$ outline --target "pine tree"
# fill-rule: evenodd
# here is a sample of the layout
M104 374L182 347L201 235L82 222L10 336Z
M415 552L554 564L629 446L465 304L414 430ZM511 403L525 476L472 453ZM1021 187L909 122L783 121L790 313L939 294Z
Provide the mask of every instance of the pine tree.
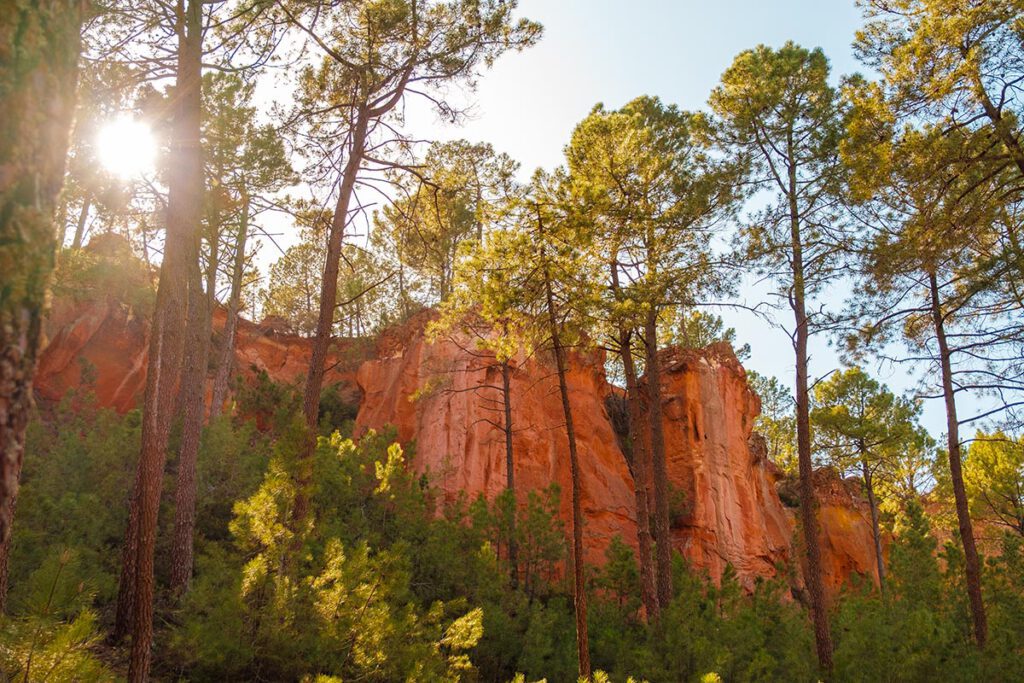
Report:
M859 368L854 367L835 374L815 387L811 420L815 427L816 450L825 454L829 461L843 474L854 473L860 477L869 505L879 587L885 593L885 571L879 515L879 485L894 475L902 452L914 446L916 441L926 438L917 422L920 411L920 404L898 397Z
M838 198L842 186L843 170L838 151L844 115L837 92L828 84L829 64L821 50L807 50L789 42L777 51L763 45L740 54L722 77L722 84L712 92L709 102L716 117L716 134L724 149L748 165L753 185L770 192L771 202L740 235L740 248L745 261L773 279L778 285L775 295L789 304L794 322L789 332L794 345L797 451L799 467L801 521L807 556L807 584L815 630L818 659L822 669L829 672L832 662L832 643L822 583L818 525L812 475L808 341L825 322L812 304L814 296L834 275L838 262L837 244L841 244Z
M934 125L897 130L883 112L889 110L879 91L857 84L850 98L855 103L844 153L853 172L854 193L868 198L855 210L864 215L867 228L857 241L863 278L853 302L853 315L861 321L861 330L850 340L853 347L881 348L898 334L911 346L913 359L927 366L924 382L930 387L929 397L943 400L946 417L946 449L964 558L975 639L981 648L987 639L987 619L981 589L981 563L977 551L962 472L961 426L985 416L960 417L958 394L992 385L992 369L983 361L988 344L998 349L1002 342L990 327L999 308L992 308L985 285L988 262L979 258L991 236L988 228L993 211L991 199L995 178L979 166L961 173L948 173L966 146L976 144L957 135L946 135ZM864 122L884 121L868 136Z
M499 229L491 234L492 221L487 219L481 227L481 239L464 243L454 271L451 292L440 308L440 318L431 325L430 332L432 339L445 338L482 363L485 376L496 370L500 376L500 384L483 382L474 391L496 391L500 397L500 420L486 420L502 432L505 450L506 490L511 499L512 508L508 523L508 556L511 586L519 586L519 564L516 519L519 501L515 484L515 470L512 378L521 363L530 358L541 341L538 330L525 315L526 303L521 297L520 273L516 267L506 267L520 257L521 245L511 232ZM504 206L500 214L505 215L510 207ZM485 407L492 402L485 400Z
M184 350L190 261L198 258L194 245L199 233L203 192L202 158L199 146L201 113L202 5L198 0L190 0L178 20L176 96L168 171L167 227L156 302L152 320L143 413L142 445L129 510L128 526L125 537L115 637L122 637L131 631L132 641L128 679L134 683L148 679L151 654L154 591L154 556L159 505L176 388L179 380Z
M205 208L202 236L206 246L205 274L201 271L199 232L193 242L194 258L189 262L187 342L178 406L183 414L175 496L175 514L171 556L171 589L179 594L187 590L192 574L196 500L196 465L205 413L205 394L210 352L213 308L218 305L216 294L223 241L236 251L231 277L230 304L224 330L224 339L211 399L211 417L218 413L225 400L234 348L247 238L251 219L265 204L267 195L294 181L280 138L271 126L260 126L254 120L256 111L250 104L254 88L236 74L204 74L203 87L205 99L202 127L206 183ZM236 221L234 245L225 234Z
M143 407L143 436L135 483L130 500L113 637L117 641L132 633L128 678L133 682L148 678L152 637L155 539L168 440L184 358L187 321L203 323L202 310L188 314L190 277L196 283L193 261L198 264L204 201L204 174L202 148L202 72L204 64L237 69L230 61L251 58L256 64L266 61L278 44L276 25L263 21L266 7L263 3L240 3L228 13L223 5L190 0L171 13L162 4L124 4L105 14L94 48L101 62L130 64L129 75L173 79L173 95L163 113L169 119L169 149L164 170L168 198L163 202L165 231L158 289L152 319ZM214 50L205 42L208 25L217 24L219 39ZM194 328L192 338L198 340L200 332ZM194 300L203 300L197 289Z
M599 105L576 128L566 154L577 221L591 232L592 247L607 267L607 338L623 364L634 431L632 440L640 555L646 606L651 617L670 603L673 594L668 480L662 420L659 342L662 318L674 307L692 305L718 284L708 248L713 227L733 207L735 179L733 167L713 161L701 140L702 118L650 97L641 97L612 112ZM639 384L634 361L633 339L643 340L648 416L647 433L642 440L638 428ZM647 469L652 474L657 605L650 597L650 540L644 526Z
M434 300L443 302L452 291L456 261L460 246L465 240L482 240L485 226L493 220L514 187L513 177L519 165L506 155L496 153L489 144L458 140L431 144L421 165L413 173L396 178L401 196L376 215L375 232L386 243L393 246L401 266L406 266L428 281Z
M232 257L229 263L224 259L229 281L227 312L211 395L210 418L218 416L226 401L234 356L234 347L246 267L249 262L247 247L250 234L259 230L258 217L273 207L273 195L297 180L286 155L283 140L272 125L256 123L256 109L252 105L254 86L235 74L209 74L204 76L204 88L207 93L207 115L204 120L205 159L208 179L206 232L209 257L206 266L206 293L212 307L218 306L217 289L221 274L219 252Z
M861 59L881 73L882 85L900 120L939 123L946 134L954 136L978 136L990 139L984 154L962 157L964 164L995 168L1012 167L1018 180L1024 173L1024 144L1021 140L1021 115L1024 111L1024 101L1014 85L1021 75L1019 27L1024 11L1016 0L991 0L981 3L966 3L956 0L868 0L863 3L866 26L858 32L855 45Z
M567 447L571 486L571 561L578 672L580 677L590 676L587 593L585 580L583 495L578 444L568 380L570 352L586 342L588 325L597 300L597 265L586 245L586 236L570 217L571 211L565 175L561 172L550 175L537 170L530 185L517 194L518 199L510 209L507 219L509 228L487 230L477 266L490 270L483 287L478 287L471 293L481 295L480 310L483 317L498 320L509 332L514 349L524 341L550 355L557 378ZM474 259L468 259L465 265L468 276L472 277Z
M588 627L588 615L584 560L583 535L582 487L575 427L567 381L567 345L579 329L567 324L573 314L578 315L586 299L580 298L570 283L577 284L585 273L576 257L575 240L564 219L559 220L559 206L565 203L559 201L550 178L538 172L533 179L533 193L525 201L531 243L535 249L535 282L540 294L539 320L545 325L557 375L567 438L571 476L573 592L575 611L578 675L586 680L591 674ZM556 287L560 290L556 299Z
M964 458L964 482L973 517L990 522L1024 538L1024 438L1014 438L1000 431L989 434L979 431L975 436Z
M301 0L287 0L276 4L282 19L305 35L309 45L323 60L301 72L295 108L289 119L294 132L323 144L304 146L313 153L308 170L309 177L328 176L327 184L338 191L328 235L317 326L303 400L303 410L310 433L306 456L297 462L299 480L293 518L297 525L307 516L308 500L304 490L308 485L319 403L338 299L337 282L344 238L352 216L357 185L370 167L385 171L401 165L387 157L390 148L408 143L395 126L395 112L410 97L425 93L443 113L451 114L454 109L441 92L446 85L471 82L476 73L506 51L528 47L538 38L540 27L524 19L514 20L515 2L464 0L449 3L430 0L403 0L385 3L369 0L332 5ZM333 169L341 167L340 177Z
M32 403L32 386L48 287L58 245L54 219L57 200L63 181L77 86L81 26L86 16L86 3L73 0L37 0L7 3L0 10L0 95L5 113L0 124L0 271L4 280L0 292L0 546L4 547L2 563L6 568L6 558L24 454L25 433ZM7 596L0 594L0 611Z
M668 310L671 315L666 315L666 344L685 349L702 349L716 343L728 343L733 349L739 361L746 361L750 356L750 344L738 345L735 328L727 327L721 316L695 308L681 308Z
M748 385L760 397L761 409L755 423L755 430L765 439L768 457L772 462L789 475L797 475L796 449L795 404L791 391L776 377L767 377L750 370L746 371Z

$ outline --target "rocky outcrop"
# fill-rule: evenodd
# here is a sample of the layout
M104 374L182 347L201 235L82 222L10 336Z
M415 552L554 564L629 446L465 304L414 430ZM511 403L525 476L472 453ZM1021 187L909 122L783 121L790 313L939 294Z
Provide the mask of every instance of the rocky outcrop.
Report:
M40 355L34 385L39 396L47 400L60 400L72 389L90 386L100 405L124 412L139 404L145 383L149 324L148 320L136 314L131 307L113 299L76 302L70 300L58 302L52 308L46 324L48 341Z
M234 369L246 381L250 381L257 373L265 372L271 380L281 383L300 383L305 380L312 351L312 339L280 331L274 325L265 323L254 324L240 317L236 332ZM336 342L328 356L323 384L325 388L334 386L346 402L352 405L359 405L361 397L356 381L356 372L368 346L358 341L341 340ZM219 333L223 330L228 311L218 306L213 315L213 328L216 340L220 340Z
M696 568L707 570L714 579L720 577L727 564L732 564L741 583L750 588L757 577L774 576L777 566L786 564L791 557L792 523L775 490L780 472L770 463L756 438L752 441L754 421L760 411L760 400L747 385L745 373L728 344L716 344L703 351L668 351L664 356L662 388L667 464L671 483L683 493L673 527L674 545Z
M47 342L40 356L34 385L37 393L44 400L59 401L71 389L87 386L93 391L99 405L125 412L141 404L147 368L149 323L131 307L112 298L58 301L53 307L46 323ZM235 372L246 382L253 382L262 371L274 382L289 383L301 382L305 376L311 353L311 340L296 335L286 334L240 319L235 344ZM342 398L355 406L361 398L355 380L355 370L362 358L359 344L341 342L329 358L324 387L336 386ZM214 342L218 343L226 318L226 311L218 307L213 316Z
M746 383L745 373L728 344L702 350L666 352L662 386L668 472L677 494L673 512L673 544L694 568L718 580L729 564L742 584L750 589L758 577L769 577L793 561L796 515L782 504L776 489L782 475L765 456L762 439L752 431L761 403ZM505 457L503 436L494 423L502 424L499 376L492 359L474 350L469 339L446 339L430 344L421 332L429 316L423 316L382 337L376 358L364 362L356 378L365 397L356 421L357 434L371 428L397 427L399 440L417 443L412 466L426 474L449 499L462 494L494 496L505 487ZM574 357L568 380L580 448L587 561L600 563L609 542L615 535L636 546L636 517L632 478L604 400L614 392L604 377L602 357ZM570 483L562 414L553 370L541 358L519 359L512 380L515 474L519 494L556 482L561 486L563 519L570 520ZM864 512L845 488L842 493L826 489L822 507L822 537L829 588L839 588L854 572L872 576L873 558L870 531Z
M377 358L364 363L356 376L364 397L356 422L356 434L393 424L401 441L415 440L415 453L411 465L428 476L446 498L453 499L461 494L495 496L505 488L506 478L504 434L494 424L503 424L500 371L490 358L475 351L468 339L445 339L429 344L421 330L431 314L425 313L381 338ZM599 359L574 360L567 380L580 452L587 561L603 563L605 549L616 534L630 542L635 541L635 509L631 478L603 402L608 389ZM566 522L571 519L570 479L564 423L557 382L552 370L537 358L517 358L511 383L516 485L519 492L544 489L554 482L561 486L561 513Z
M795 545L796 511L783 505L777 492L781 476L765 455L762 441L752 428L761 406L730 346L716 345L701 351L666 351L662 389L668 468L674 496L673 545L695 567L717 580L730 564L743 585L750 587L758 577L771 576L799 556ZM325 386L335 386L346 402L360 405L355 431L394 425L402 442L416 442L411 466L430 477L445 497L496 495L506 487L505 451L501 409L500 374L492 359L477 351L468 339L427 340L423 330L432 315L428 311L381 335L373 349L354 342L339 343L330 361ZM40 358L35 388L42 399L59 400L73 388L90 385L100 404L125 412L139 404L145 381L149 326L145 318L115 299L98 297L76 301L69 297L56 301L47 323L48 342ZM618 392L605 380L603 356L571 357L568 385L579 440L587 562L601 564L607 546L616 535L636 546L636 517L633 481L608 409ZM560 484L563 519L568 523L571 512L569 467L557 378L543 356L515 359L511 385L516 479L519 494ZM821 537L826 585L834 592L855 573L874 578L874 556L866 504L859 498L857 486L820 471L815 480L820 502ZM311 352L310 340L242 320L239 325L235 350L235 371L250 383L262 372L276 382L302 382ZM226 313L219 309L214 315L214 343L218 344Z
M833 594L849 582L851 576L857 575L878 582L873 536L870 520L870 509L866 500L861 497L859 481L844 479L832 468L822 468L815 471L813 480L818 503L819 533L822 551L823 584Z

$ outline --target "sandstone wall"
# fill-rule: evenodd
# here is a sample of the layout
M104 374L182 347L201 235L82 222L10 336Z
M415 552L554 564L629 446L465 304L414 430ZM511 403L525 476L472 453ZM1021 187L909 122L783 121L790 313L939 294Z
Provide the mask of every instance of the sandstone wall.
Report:
M378 358L364 363L356 376L364 397L356 423L356 434L394 424L401 440L416 440L416 454L411 463L418 472L426 473L449 500L461 494L495 496L506 488L505 434L493 424L503 425L500 371L490 358L480 358L468 339L428 343L421 332L426 315L382 339ZM635 543L635 509L631 478L603 402L608 388L599 364L574 362L568 381L582 467L583 512L586 520L585 539L589 562L603 562L604 552L614 535L621 534L626 542ZM567 524L571 518L571 486L564 422L557 381L549 367L535 359L518 358L511 383L516 485L518 492L544 489L554 481L560 485L562 514Z
M102 298L78 302L58 301L51 311L46 324L47 341L40 355L35 382L37 394L45 400L60 400L70 389L82 386L87 378L82 373L87 368L99 404L123 413L141 404L147 370L149 322L127 306L113 299ZM295 335L286 334L240 319L235 346L235 371L245 381L252 381L258 372L265 371L272 381L286 383L301 382L305 376L311 354L311 340ZM355 404L360 400L355 378L359 349L350 344L341 344L338 352L330 356L323 386L339 385L343 398ZM213 327L216 339L226 323L226 310L219 308L214 312ZM208 380L212 383L212 370Z
M664 421L670 481L683 495L673 523L673 545L698 569L719 580L727 564L732 564L741 583L750 589L757 578L774 576L778 566L793 562L796 512L784 507L775 488L781 474L765 456L752 427L761 407L729 345L721 344L702 351L667 351L663 376ZM491 359L479 357L468 338L428 343L421 332L429 316L424 316L382 337L377 357L364 363L356 376L364 397L357 420L357 433L394 424L402 441L416 440L415 469L428 475L449 499L460 494L494 496L505 487L505 457L503 435L493 423L501 424L500 376ZM604 377L602 357L573 358L568 380L580 449L587 560L600 563L610 540L617 535L636 548L636 521L633 482L604 401L613 390ZM566 438L556 379L550 365L537 358L518 360L512 384L516 489L521 493L556 481L561 486L563 519L570 521L570 485ZM874 560L865 506L846 488L826 489L821 510L821 537L829 589L837 589L855 572L873 577Z
M662 386L667 462L671 482L684 492L683 513L673 529L675 546L695 566L707 570L716 579L731 562L742 584L751 587L756 576L774 576L776 565L790 561L792 523L774 488L780 475L761 450L751 445L754 422L760 410L760 400L748 387L744 372L728 344L719 344L702 351L671 351L665 354Z
M783 506L776 489L780 474L765 456L752 427L761 405L746 383L745 373L727 344L700 351L666 351L663 376L664 421L670 481L683 495L673 520L673 545L695 566L717 580L730 563L745 587L794 559L795 510ZM383 335L370 353L346 343L330 361L325 386L339 385L346 400L360 403L356 433L393 424L401 440L417 442L412 466L432 479L445 496L493 496L503 490L506 481L504 435L494 424L502 424L499 371L464 338L428 343L422 331L432 314L426 313ZM104 299L84 302L57 301L47 322L48 343L41 354L35 388L43 399L57 400L84 382L83 366L90 366L99 403L123 412L139 405L145 379L149 323L120 302ZM579 443L587 562L602 563L607 545L616 534L635 548L636 520L633 481L606 406L613 389L604 376L602 357L573 357L568 381ZM519 493L558 483L562 491L562 515L567 524L571 513L569 466L557 380L549 363L538 357L516 359L512 385L516 480ZM874 578L874 558L866 505L850 484L821 473L815 478L820 500L821 536L826 585L834 592L856 573ZM261 370L278 382L302 382L310 356L310 340L241 320L235 351L236 370L248 382ZM214 322L215 334L224 326L225 312L218 309Z

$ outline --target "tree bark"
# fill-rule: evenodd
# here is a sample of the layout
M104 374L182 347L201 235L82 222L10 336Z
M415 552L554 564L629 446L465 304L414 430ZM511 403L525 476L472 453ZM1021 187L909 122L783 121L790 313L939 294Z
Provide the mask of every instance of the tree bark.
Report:
M327 252L321 285L321 294L317 326L312 345L311 357L304 391L303 410L308 433L304 453L297 464L296 485L296 494L292 512L292 524L295 529L308 513L308 488L312 474L312 463L319 413L319 403L325 371L326 357L332 341L336 307L339 269L345 229L347 225L349 207L364 155L369 123L369 112L366 106L359 108L354 124L349 154L343 173L339 196L330 227Z
M46 296L56 254L55 204L62 186L70 132L74 110L80 48L80 30L86 5L79 0L35 0L0 4L0 98L4 112L0 120L0 273L5 285L0 288L0 542L9 537L23 459L25 432L32 405L32 389Z
M227 316L223 333L223 345L213 386L210 410L210 420L216 419L220 415L227 397L231 373L233 368L235 339L240 308L241 290L245 264L245 253L248 231L248 218L250 199L248 193L243 193L243 203L238 232L236 236L236 250L233 264L231 288Z
M0 619L6 613L7 599L9 587L9 564L10 554L13 542L13 534L8 534L6 538L0 541ZM18 497L16 494L14 497L7 499L6 504L10 508L4 512L9 518L13 520L17 504Z
M129 499L129 513L121 556L121 569L115 613L115 619L110 638L115 644L123 641L130 633L134 621L138 548L138 492L139 488L137 471L132 493Z
M543 219L538 215L538 225L540 236L540 254L543 270L546 305L552 350L554 354L569 450L572 496L572 552L574 602L576 623L579 678L589 678L591 671L588 634L586 589L584 576L582 495L577 447L573 417L566 379L566 363L564 349L562 345L557 310L554 299L550 269L547 261L544 244Z
M59 256L63 248L66 238L69 203L65 195L61 195L61 199L59 204L59 208L56 213L56 234L55 249L57 253L59 262Z
M196 501L196 468L205 411L205 388L208 364L210 337L210 298L201 287L201 274L198 259L198 249L194 246L188 267L190 272L188 302L187 344L180 391L183 417L175 497L175 513L171 552L171 589L178 596L187 592L192 575Z
M673 597L672 572L672 550L669 503L669 489L662 418L660 366L657 339L657 311L652 305L647 314L644 328L646 357L648 407L654 500L654 534L656 557L657 592L659 607L664 610L671 602Z
M91 196L86 194L84 198L77 222L72 244L72 249L81 249L84 238L85 229L91 206Z
M627 408L629 423L628 454L633 477L636 506L641 598L648 620L657 620L660 612L657 590L657 579L653 561L653 539L650 526L651 518L648 497L648 488L650 481L650 466L648 449L644 447L643 430L643 413L639 383L632 350L633 331L623 326L619 330L618 347L625 377ZM617 248L610 264L610 279L614 297L619 300L621 292L619 273L618 252Z
M209 318L208 327L212 325L212 314L217 303L216 295L217 287L217 276L220 264L219 257L221 223L219 213L213 210L208 218L210 224L207 239L209 246L209 258L205 275L205 284L204 291L206 302L206 308ZM197 265L202 260L197 248L196 257Z
M127 679L132 683L140 683L148 678L152 646L154 595L154 555L159 507L170 427L182 361L187 301L188 263L200 225L203 188L203 177L200 141L202 28L200 0L189 0L182 18L184 24L179 31L174 115L169 165L166 239L155 308L152 321L142 426L142 445L130 511L121 581L134 603L131 607L131 628L132 640Z
M880 591L884 597L886 593L886 578L880 531L878 506L873 484L873 477L866 459L863 459L861 464L865 490L867 495L871 517L873 538L876 557L876 565Z
M626 384L626 395L630 437L627 445L632 466L636 505L638 547L640 574L641 600L649 620L657 620L660 613L656 573L653 564L653 542L650 526L650 512L647 491L649 484L649 457L641 436L644 425L638 378L632 353L632 334L627 330L621 330L619 342Z
M510 570L510 583L514 590L518 585L518 552L516 536L516 515L517 511L514 468L513 435L513 428L511 404L511 371L510 362L506 359L501 365L504 416L504 425L506 480L506 487L512 499L511 515L510 519L508 555Z
M398 250L398 264L399 298L400 303L402 320L408 319L409 311L408 299L405 287L404 266L402 259L401 249L399 245Z
M987 618L981 590L981 570L962 473L961 450L956 402L953 384L951 356L947 341L937 278L935 272L929 272L929 281L931 314L938 346L947 424L947 445L951 479L962 546L964 551L967 586L976 643L981 648L985 647L988 633Z
M795 348L796 366L796 385L795 390L800 503L800 509L807 560L806 582L814 626L817 655L820 667L829 677L833 668L833 649L827 610L821 576L821 562L815 492L813 485L813 471L809 409L808 354L809 326L806 313L803 250L798 211L796 167L791 163L789 167L789 200L793 284L791 302L796 328Z
M177 598L187 592L193 571L196 527L196 466L203 434L203 419L206 414L206 379L210 363L210 336L213 325L213 307L216 303L217 277L220 225L218 212L210 211L207 217L209 230L207 238L210 248L210 258L207 266L205 291L202 285L203 275L200 265L200 240L198 235L190 242L194 249L188 257L188 321L185 333L187 338L180 390L182 419L176 483L174 493L174 527L171 540L171 590Z

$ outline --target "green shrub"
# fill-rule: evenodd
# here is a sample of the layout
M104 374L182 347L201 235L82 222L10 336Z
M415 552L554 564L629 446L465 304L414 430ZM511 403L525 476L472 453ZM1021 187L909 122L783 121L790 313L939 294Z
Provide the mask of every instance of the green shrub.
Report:
M173 518L174 448L168 467L158 549L158 610L155 670L161 677L194 680L513 680L576 681L574 609L567 577L567 532L561 520L559 487L498 497L445 500L431 485L431 473L416 474L414 445L398 446L393 429L367 433L358 444L336 432L317 441L309 490L310 512L299 529L289 523L296 490L296 456L307 442L292 388L263 379L245 400L267 409L281 400L272 432L260 432L254 422L223 417L206 426L199 455L196 574L190 593L176 607L166 592L167 541ZM112 675L95 656L104 625L112 615L126 513L140 440L139 414L98 410L88 393L76 393L30 426L10 564L10 615L0 629L0 664L7 673L29 671L29 679L109 680ZM780 566L777 579L743 590L730 566L717 586L676 557L674 599L654 625L643 619L635 554L622 538L610 543L603 567L587 567L590 643L596 680L702 681L819 680L807 613L787 595L793 569ZM1024 552L1019 536L1007 535L999 556L988 558L983 576L991 643L982 655L972 643L964 593L963 559L955 539L939 550L921 506L909 505L897 520L885 599L867 582L836 597L832 616L837 680L1011 680L1024 654ZM513 574L509 550L514 541L519 559Z
M26 581L16 608L16 616L5 618L0 629L0 668L9 680L38 681L113 681L117 678L96 657L94 651L102 637L98 628L96 615L89 606L92 601L91 588L73 552L66 550L52 552Z
M89 578L100 605L115 597L120 564L120 548L127 516L127 499L132 486L141 435L140 414L134 410L123 416L109 410L99 410L89 394L70 394L56 407L47 421L33 420L27 431L24 467L13 532L10 563L10 588L12 601L17 602L29 576L50 557L54 547L70 549L76 556L76 565Z

